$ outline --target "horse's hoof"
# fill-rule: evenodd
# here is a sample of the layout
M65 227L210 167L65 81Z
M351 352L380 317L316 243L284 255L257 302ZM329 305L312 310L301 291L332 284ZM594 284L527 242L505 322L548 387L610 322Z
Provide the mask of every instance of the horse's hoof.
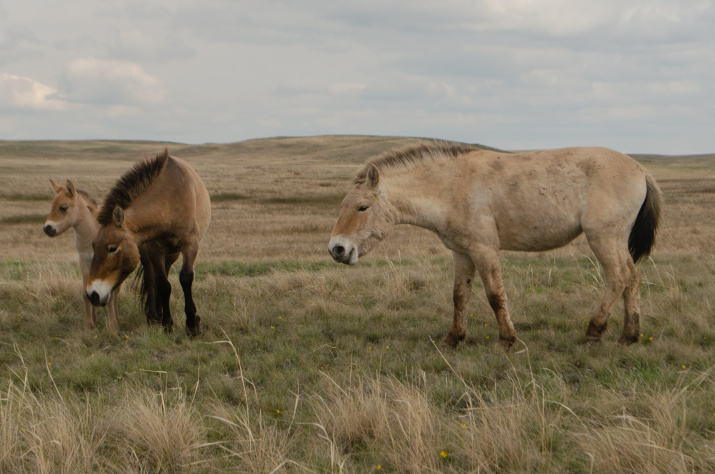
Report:
M621 336L618 341L620 344L627 345L631 345L639 341L639 337L637 334L633 336L629 336L621 335Z
M502 348L505 352L508 352L514 344L516 340L516 336L512 336L510 337L504 338L500 337L499 339L499 343Z
M464 339L466 335L462 335L461 337L452 335L450 332L439 344L440 348L449 349L456 349L460 341Z
M173 325L164 325L163 328L165 333L167 334L171 334L173 331Z
M193 327L186 326L186 334L192 338L200 336L205 333L205 326L200 317L196 315L196 325Z

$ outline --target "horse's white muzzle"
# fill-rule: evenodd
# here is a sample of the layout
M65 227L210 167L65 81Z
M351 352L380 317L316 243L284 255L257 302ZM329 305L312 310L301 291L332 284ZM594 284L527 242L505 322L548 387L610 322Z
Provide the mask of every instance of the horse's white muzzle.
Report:
M356 265L358 262L359 253L358 248L343 236L336 236L331 238L328 247L329 252L333 259L337 262L352 265Z
M92 305L97 306L105 306L107 303L112 291L113 286L102 280L94 280L86 289L86 294Z

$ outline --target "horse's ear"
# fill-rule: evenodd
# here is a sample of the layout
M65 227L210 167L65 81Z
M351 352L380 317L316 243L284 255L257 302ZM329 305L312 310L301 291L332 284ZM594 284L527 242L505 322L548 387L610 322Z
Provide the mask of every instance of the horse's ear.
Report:
M63 187L54 182L51 178L50 181L50 182L52 186L56 193L59 193L63 191Z
M69 197L73 197L76 193L76 190L74 184L69 180L67 180L66 185L67 194Z
M366 185L370 188L376 188L379 182L379 172L378 168L373 164L368 171L366 179Z
M122 226L124 222L124 212L122 208L120 206L116 206L113 211L113 212L112 216L114 224L118 227L122 227Z

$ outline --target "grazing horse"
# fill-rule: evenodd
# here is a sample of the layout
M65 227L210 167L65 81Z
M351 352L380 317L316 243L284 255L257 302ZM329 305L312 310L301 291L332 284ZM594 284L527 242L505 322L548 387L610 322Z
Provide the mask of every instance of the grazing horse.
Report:
M89 276L93 254L92 243L100 227L96 219L98 204L84 191L77 189L71 181L67 180L65 187L49 180L56 193L52 203L52 208L42 230L51 238L60 235L70 228L75 230L75 244L79 257L79 263L83 280L83 288L82 292L85 308L84 326L89 329L95 328L96 322L96 309L91 303L84 290ZM119 329L118 318L118 303L119 285L110 294L108 304L108 328L109 332L116 335Z
M561 247L583 233L604 271L606 287L600 306L590 321L585 341L598 342L607 325L608 315L620 295L624 294L625 308L624 323L619 342L630 345L638 340L640 321L640 277L634 263L650 254L654 243L661 209L661 193L653 177L632 158L605 148L572 148L511 154L457 145L421 145L369 159L358 173L353 188L342 201L340 214L332 232L328 250L336 261L353 265L387 235L394 224L406 223L432 230L453 253L455 270L453 323L441 346L454 347L466 336L466 309L471 296L471 282L478 271L498 323L500 343L506 350L515 343L516 334L509 315L498 255L498 250L543 251Z
M192 295L193 269L199 248L199 242L209 226L211 209L208 191L197 173L183 160L170 156L167 151L138 163L118 180L105 200L98 216L100 228L93 244L94 253L88 282L85 289L93 305L105 305L112 291L141 263L143 270L142 292L145 299L145 313L149 324L161 323L169 333L173 326L170 310L171 285L167 273L180 254L184 257L179 277L185 300L186 331L189 336L198 336L204 332L204 325L196 311Z

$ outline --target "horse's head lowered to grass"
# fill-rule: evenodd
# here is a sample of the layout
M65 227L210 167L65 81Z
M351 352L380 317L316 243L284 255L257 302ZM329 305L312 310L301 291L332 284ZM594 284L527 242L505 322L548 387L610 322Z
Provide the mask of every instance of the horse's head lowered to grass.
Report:
M372 164L364 174L359 174L355 181L355 186L347 195L342 202L340 215L332 231L328 248L331 255L337 262L353 265L358 264L358 258L366 254L389 233L393 226L394 220L394 210L380 189L380 177L378 167Z
M140 255L135 236L125 225L125 217L124 210L116 205L112 214L112 222L101 227L93 243L94 256L91 267L86 292L93 305L105 306L113 289L122 283L134 270L140 264Z

